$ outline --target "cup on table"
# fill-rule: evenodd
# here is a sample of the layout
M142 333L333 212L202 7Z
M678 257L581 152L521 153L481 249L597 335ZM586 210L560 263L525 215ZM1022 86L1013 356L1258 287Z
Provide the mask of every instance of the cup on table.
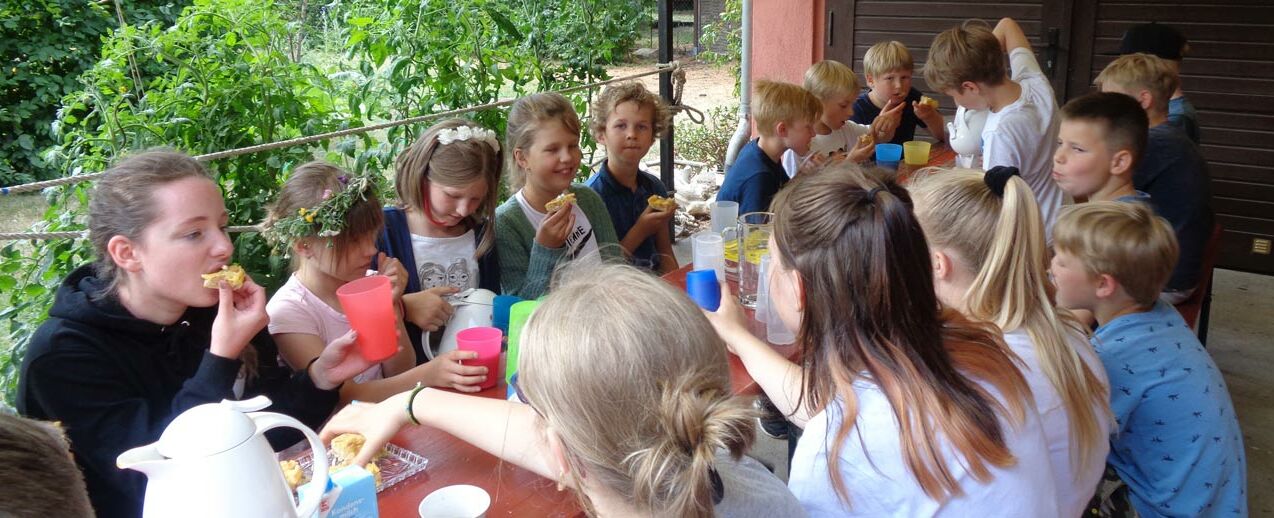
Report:
M716 233L721 233L725 228L734 226L738 216L739 203L732 201L714 201L711 205L711 230Z
M721 295L719 281L714 270L708 269L702 269L689 272L686 277L686 289L689 296L699 307L709 311L715 311L719 308Z
M398 350L397 319L393 305L393 295L390 278L384 275L372 275L349 282L337 289L336 295L349 322L352 329L357 333L356 344L361 355L370 362L380 362L392 357Z
M478 487L470 485L453 485L436 490L424 498L417 507L420 518L484 518L491 503L491 498L486 491Z
M928 164L931 147L931 143L924 141L908 141L903 144L904 160L908 165L917 166L923 166Z
M519 297L510 295L499 295L494 298L492 303L493 307L492 320L493 326L499 328L507 337L509 334L509 330L508 332L511 306L523 300Z
M475 351L478 355L477 359L464 361L466 365L475 365L488 367L485 381L478 386L483 389L494 387L499 377L498 369L503 333L496 327L474 327L460 331L456 335L457 349L464 351Z
M506 367L504 375L506 382L510 380L517 371L521 336L526 323L533 312L541 302L534 300L525 300L516 303L510 308L508 329L507 352L505 361Z
M773 213L767 212L752 212L739 217L739 300L742 305L749 308L755 308L761 258L768 253L768 243L772 228Z
M725 281L725 263L724 240L721 235L710 231L704 231L692 236L693 264L696 270L711 269L716 272L717 280Z
M875 152L876 162L879 167L889 169L896 169L902 158L903 148L901 145L889 143L875 145Z
M738 269L738 248L737 235L738 203L731 201L713 201L711 208L711 231L722 236L724 244L723 248L724 254L724 267L726 278L737 279Z
M769 343L780 345L792 344L795 340L795 335L780 318L771 291L771 278L773 263L770 254L766 254L761 261L757 308L754 318L766 325L766 338Z

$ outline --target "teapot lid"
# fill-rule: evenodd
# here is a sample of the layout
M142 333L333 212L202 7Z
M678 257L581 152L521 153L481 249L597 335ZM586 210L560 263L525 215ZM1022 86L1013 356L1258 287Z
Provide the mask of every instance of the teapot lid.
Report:
M259 396L245 401L223 400L219 403L211 403L195 406L176 417L163 432L156 446L159 453L168 458L195 458L208 456L229 450L252 438L256 433L257 427L252 418L245 413L264 409L271 403L266 396Z

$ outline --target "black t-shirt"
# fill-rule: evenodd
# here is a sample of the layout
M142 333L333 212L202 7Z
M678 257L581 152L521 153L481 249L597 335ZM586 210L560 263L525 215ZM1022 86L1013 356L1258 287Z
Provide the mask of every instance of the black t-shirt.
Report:
M905 100L906 105L903 109L899 126L896 130L890 143L899 144L909 141L914 140L916 126L928 128L926 124L915 115L912 103L921 100L921 92L913 87L909 92ZM881 108L875 106L869 96L868 92L863 92L856 100L853 106L853 114L849 120L860 124L869 125L880 114Z
M1180 245L1179 259L1166 287L1169 291L1193 288L1198 282L1202 254L1213 225L1213 214L1209 204L1210 196L1210 183L1206 164L1197 147L1181 129L1168 122L1150 128L1147 146L1133 176L1134 188L1149 194L1156 211L1173 226Z

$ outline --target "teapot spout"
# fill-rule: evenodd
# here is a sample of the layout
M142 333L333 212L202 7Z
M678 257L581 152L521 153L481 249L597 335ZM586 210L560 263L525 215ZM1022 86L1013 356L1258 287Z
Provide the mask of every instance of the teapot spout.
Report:
M160 454L155 443L147 445L138 447L125 451L117 457L117 466L121 469L131 469L139 471L150 477L162 466L167 465L168 458Z

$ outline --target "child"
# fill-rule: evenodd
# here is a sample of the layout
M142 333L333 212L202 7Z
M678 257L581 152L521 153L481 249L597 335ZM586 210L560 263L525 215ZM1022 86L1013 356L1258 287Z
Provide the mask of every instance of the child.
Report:
M942 310L935 295L929 250L911 210L907 192L892 182L867 179L852 165L842 164L821 174L798 176L776 202L771 246L770 295L784 325L796 331L804 368L786 359L748 330L747 318L732 297L722 296L720 309L708 319L774 404L805 430L791 462L789 485L810 515L911 516L953 515L1057 516L1058 501L1044 434L1028 385L996 328L966 320L955 312Z
M603 201L595 192L583 185L572 184L581 162L579 118L569 100L557 93L540 93L522 98L513 105L509 113L506 133L510 189L518 190L497 208L497 247L501 252L501 286L504 293L528 299L537 298L546 292L553 270L560 261L600 255L603 259L619 259L618 239ZM568 194L574 196L576 201L548 211L549 202Z
M294 369L300 369L334 343L353 340L353 333L335 292L341 285L363 277L376 258L381 272L393 279L396 308L401 312L402 291L407 275L400 262L377 252L375 243L382 230L382 209L370 178L351 178L340 168L320 162L311 162L297 167L283 185L267 222L268 234L288 248L293 257L294 273L268 302L269 332L277 343L281 359ZM459 361L477 357L475 352L456 350L417 367L416 356L400 315L398 321L399 350L395 355L359 374L341 389L342 400L379 401L421 382L431 386L445 386L464 391L477 391L486 367L460 365Z
M1103 368L1086 338L1086 330L1066 312L1056 310L1050 297L1050 286L1041 266L1048 260L1041 218L1030 187L1010 168L999 167L985 173L977 170L942 170L915 179L908 187L913 197L915 211L931 250L935 289L942 304L976 320L994 323L1004 331L1004 340L1020 360L1043 424L1062 516L1081 517L1101 479L1109 446L1107 438L1113 426L1109 408L1109 388Z
M1054 167L1052 178L1065 193L1073 198L1091 201L1150 201L1149 195L1134 188L1132 174L1146 146L1148 119L1138 103L1126 95L1114 93L1092 93L1072 100L1062 107L1057 147L1053 157Z
M627 82L607 87L593 104L589 129L596 140L606 147L607 157L586 183L604 201L622 248L634 265L665 274L679 268L673 251L669 221L675 214L675 207L657 211L648 205L648 198L653 195L668 198L669 192L658 177L640 170L641 161L656 139L666 133L670 120L669 110L660 97L649 92L640 82Z
M1135 98L1146 112L1150 128L1145 152L1133 174L1134 187L1149 194L1160 214L1172 224L1180 246L1180 257L1162 295L1165 301L1175 305L1190 297L1199 281L1203 252L1213 227L1213 215L1210 205L1210 183L1206 165L1198 149L1180 129L1167 121L1168 98L1176 87L1175 77L1164 60L1147 54L1131 54L1115 59L1098 75L1096 82L1101 91L1122 93Z
M0 465L7 468L0 471L0 502L3 506L5 516L11 518L42 518L52 516L71 518L92 518L94 514L85 487L84 476L77 467L69 450L69 443L60 424L55 422L42 422L7 414L0 408Z
M1179 515L1247 515L1246 468L1240 429L1221 372L1176 310L1157 299L1178 252L1171 227L1142 203L1094 202L1071 207L1059 218L1051 272L1057 287L1057 305L1093 311L1099 325L1092 340L1108 374L1111 387L1111 407L1118 423L1108 462L1128 487L1132 505L1140 516Z
M738 202L738 214L768 211L773 197L790 178L781 164L783 153L790 149L798 156L807 155L814 132L813 127L820 115L822 104L811 92L793 84L762 80L756 82L752 115L758 137L743 147L727 172L716 200Z
M754 417L745 398L732 396L726 351L697 307L683 294L665 282L627 266L607 265L571 274L547 296L525 326L520 353L520 368L514 387L522 403L460 395L429 389L401 394L378 405L354 405L340 412L320 434L325 441L343 432L361 432L367 440L355 462L366 462L402 427L411 422L437 427L497 456L567 486L578 494L589 516L615 517L642 516L697 517L802 516L800 505L778 479L757 462L742 455L755 440ZM578 325L600 319L605 326Z
M804 88L820 100L822 107L820 119L814 126L814 133L807 156L799 157L790 150L783 154L783 168L793 177L801 167L822 165L829 160L847 159L852 162L859 163L873 159L875 139L873 127L849 120L854 113L854 95L859 89L857 78L850 68L838 61L826 60L813 64L805 73ZM878 116L875 120L884 120L902 110L904 104L899 103Z
M1051 85L1040 69L1025 35L1014 20L1004 17L992 31L981 25L967 23L939 34L933 41L924 73L928 85L955 99L956 103L969 109L990 111L982 131L983 171L998 166L1017 167L1035 195L1044 219L1046 238L1051 241L1051 229L1063 200L1062 192L1051 179L1052 166L1050 152L1055 144L1058 128L1056 117L1057 106ZM1005 74L1005 51L1012 70L1011 77Z
M264 331L267 322L265 290L248 278L236 289L223 280L216 289L205 288L201 275L220 271L229 261L235 248L225 230L228 216L216 182L201 164L183 153L152 150L120 161L97 180L89 200L89 237L98 259L77 269L62 282L48 317L33 336L22 365L17 398L18 411L31 418L63 422L97 516L141 516L146 475L116 467L116 459L123 451L157 441L169 422L183 412L201 404L266 395L272 400L271 411L287 414L315 428L335 410L339 385L370 366L348 341L328 348L299 373L278 365L276 345ZM300 439L299 434L266 434L274 446L281 448Z
M1123 35L1119 51L1120 55L1139 53L1151 54L1163 59L1177 80L1178 86L1171 94L1168 105L1168 122L1181 129L1192 142L1199 144L1199 129L1195 107L1186 97L1180 85L1180 69L1182 60L1189 47L1187 40L1179 31L1170 26L1154 23L1131 26Z
M897 40L873 44L866 52L863 59L863 68L870 91L860 94L853 105L852 121L861 124L869 124L881 117L886 119L877 125L876 142L900 144L915 139L915 127L925 127L938 142L945 141L945 124L936 106L921 102L921 92L912 86L914 62L906 46ZM901 111L892 108L902 107Z
M426 359L421 331L436 331L446 323L453 310L443 297L471 288L481 288L500 293L499 265L495 245L494 217L502 160L498 138L494 132L462 119L447 119L431 127L396 159L395 185L401 207L384 208L385 230L378 242L378 249L406 265L407 280L403 297L407 332L416 350L418 364Z

